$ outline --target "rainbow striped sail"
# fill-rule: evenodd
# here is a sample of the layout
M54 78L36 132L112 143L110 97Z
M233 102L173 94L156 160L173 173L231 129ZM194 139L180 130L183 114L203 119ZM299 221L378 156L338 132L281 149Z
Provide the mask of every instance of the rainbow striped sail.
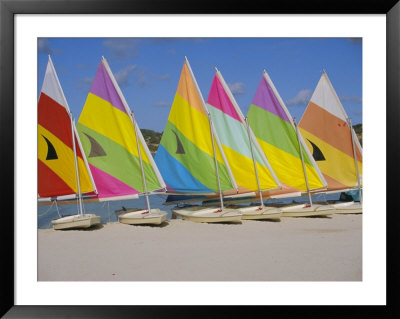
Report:
M295 126L292 118L266 71L264 70L263 76L260 82L247 115L250 125L262 149L267 156L270 163L279 180L282 184L282 191L270 192L269 195L284 194L300 194L308 191L300 153L299 140L302 145L306 173L310 190L322 189L326 187L326 183L315 162L304 143L300 135L298 140Z
M350 128L347 122L348 117L325 71L319 81L308 105L299 123L299 128L301 133L306 140L308 146L314 157L328 184L328 191L341 190L362 186L361 182L362 168L362 149L354 130ZM355 148L353 148L353 139L354 143Z
M235 180L238 186L239 193L243 194L263 190L280 189L280 183L269 165L268 161L251 131L248 132L246 123L244 117L231 92L224 80L221 73L217 70L212 83L207 101L207 107L209 111L222 145L222 147L233 174ZM253 147L254 160L257 166L257 171L254 167L252 152ZM250 137L252 140L252 147L250 144Z
M182 69L176 93L166 125L155 158L156 162L167 185L167 192L172 193L195 194L214 194L219 193L218 180L214 156L210 123L204 102L187 60L186 60ZM214 133L214 139L221 191L233 190L236 186L223 153L219 146L219 140Z
M140 150L148 193L149 192L165 188L165 184L160 174L149 150L138 127L106 60L103 58L99 66L83 109L78 122L77 127L97 189L99 200L115 200L133 198L137 198L139 194L145 193L144 184L141 173L139 154L137 144L139 138Z
M77 135L70 111L50 56L49 58L41 91L38 103L38 194L41 199L59 197L70 195L75 195L81 193L89 193L95 191L85 157L80 145L79 136ZM79 175L79 186L77 180L77 166Z

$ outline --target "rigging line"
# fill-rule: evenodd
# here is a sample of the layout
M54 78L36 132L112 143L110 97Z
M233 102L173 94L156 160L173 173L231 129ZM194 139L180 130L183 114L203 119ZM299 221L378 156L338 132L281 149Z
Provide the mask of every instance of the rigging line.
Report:
M49 212L53 206L55 202L53 200L52 203L50 207L43 213L42 214L38 214L38 217L42 217L43 216Z

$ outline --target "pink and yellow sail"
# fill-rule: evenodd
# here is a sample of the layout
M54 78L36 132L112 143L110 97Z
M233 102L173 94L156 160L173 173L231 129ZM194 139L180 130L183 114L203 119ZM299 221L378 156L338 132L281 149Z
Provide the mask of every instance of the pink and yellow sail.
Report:
M95 191L95 190L81 145L73 123L71 114L52 61L50 57L49 58L38 103L38 194L40 198L54 198L82 193L90 193ZM78 186L77 175L79 175L79 184Z
M78 122L77 127L97 188L99 200L113 200L133 198L137 198L139 194L146 193L142 176L137 141L139 139L140 150L148 193L149 192L165 188L165 184L139 129L131 111L111 71L107 61L103 58L99 65L86 101Z
M361 175L362 177L362 149L357 137L353 129L349 127L347 115L326 73L324 71L316 87L308 105L299 123L299 129L305 140L328 184L328 191L343 190L362 186Z
M238 190L240 194L247 194L265 190L280 189L281 185L270 165L265 155L262 151L257 141L252 133L251 129L248 130L244 117L229 88L223 78L221 72L217 70L212 83L206 105L209 111L222 145L223 150L233 174L233 176L238 186ZM254 168L254 162L258 168ZM249 144L251 139L252 145Z

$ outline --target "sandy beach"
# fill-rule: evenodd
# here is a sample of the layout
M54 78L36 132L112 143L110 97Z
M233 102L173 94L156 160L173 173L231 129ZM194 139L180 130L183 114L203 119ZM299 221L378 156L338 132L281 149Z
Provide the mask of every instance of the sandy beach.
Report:
M243 220L241 224L203 224L177 219L170 220L159 226L137 226L114 223L103 224L93 229L83 230L56 231L52 229L38 229L38 281L45 281L362 281L362 215L344 215L334 214L329 217L315 218L283 218L276 222Z

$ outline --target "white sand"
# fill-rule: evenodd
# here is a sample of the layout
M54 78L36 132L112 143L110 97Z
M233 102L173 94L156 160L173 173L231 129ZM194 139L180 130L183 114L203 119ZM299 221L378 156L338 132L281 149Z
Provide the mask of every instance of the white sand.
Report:
M362 281L362 214L358 215L333 215L323 218L282 218L280 222L243 220L241 224L203 224L180 220L171 220L162 226L135 226L116 223L105 224L94 230L83 230L57 231L50 229L38 230L38 280L43 281L241 281Z

